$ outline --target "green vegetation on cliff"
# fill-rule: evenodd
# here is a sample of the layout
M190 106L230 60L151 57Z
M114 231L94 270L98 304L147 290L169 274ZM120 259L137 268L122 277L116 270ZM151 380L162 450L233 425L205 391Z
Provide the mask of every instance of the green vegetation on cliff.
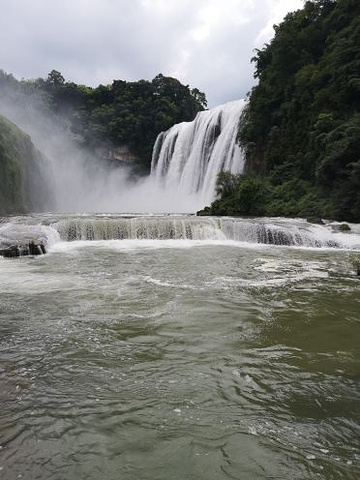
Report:
M304 8L288 15L280 25L275 27L275 36L269 44L257 52L253 60L256 66L255 73L258 83L252 90L240 124L239 140L245 151L246 159L245 176L228 178L219 177L220 198L216 200L208 211L213 214L248 215L317 216L360 222L360 2L356 0L314 0L306 2ZM223 182L231 184L231 190L221 191Z
M60 72L52 70L46 79L24 80L19 82L12 76L0 70L0 96L13 103L25 103L31 100L41 106L43 112L56 118L62 123L72 137L78 140L84 147L94 151L98 149L114 149L126 146L137 160L139 167L146 171L150 169L152 149L158 134L179 122L193 120L197 113L206 107L206 96L196 88L192 89L180 83L177 79L159 74L152 81L142 80L135 82L128 82L115 79L111 85L99 85L96 89L66 81Z
M39 151L34 147L29 136L22 131L11 122L2 116L0 116L0 215L19 213L23 213L29 211L39 211L48 197L48 193L50 188L43 177L42 166L43 159Z

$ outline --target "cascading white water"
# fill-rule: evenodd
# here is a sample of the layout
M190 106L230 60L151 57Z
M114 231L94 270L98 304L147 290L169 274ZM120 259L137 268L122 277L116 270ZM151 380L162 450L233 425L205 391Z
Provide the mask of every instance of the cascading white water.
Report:
M239 100L199 113L194 121L179 124L160 134L155 144L152 162L152 172L149 178L143 178L135 182L131 181L128 168L114 168L109 166L107 162L98 162L96 158L91 158L74 144L52 119L43 118L37 105L30 104L23 109L23 101L19 105L1 104L0 111L31 136L32 140L47 159L41 169L51 187L52 199L41 207L45 210L63 212L124 212L193 213L211 202L214 198L215 186L217 175L220 170L229 170L235 173L241 172L243 167L242 152L236 142L238 125L244 101Z
M166 132L161 133L158 137L154 147L153 154L151 176L170 194L175 191L179 191L186 195L194 195L198 208L209 204L214 198L217 175L221 171L226 170L235 173L241 173L244 165L244 160L242 152L236 140L240 116L245 103L243 99L218 106L208 111L200 112L192 122L186 122L175 125Z
M353 250L360 250L360 226L351 224L351 231L346 233L339 231L338 224L314 225L300 219L277 219L273 218L253 219L183 216L136 216L132 217L117 215L82 215L78 216L66 215L40 215L28 217L13 217L10 221L0 222L0 249L12 245L26 243L33 239L36 243L42 242L47 248L59 242L102 240L182 240L220 241L226 243L230 241L253 244L281 245L285 246L319 248L326 247L345 248Z

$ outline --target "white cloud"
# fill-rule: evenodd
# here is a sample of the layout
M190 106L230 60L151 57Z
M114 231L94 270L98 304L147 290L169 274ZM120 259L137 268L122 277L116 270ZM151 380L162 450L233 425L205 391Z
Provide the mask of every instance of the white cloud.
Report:
M270 0L271 8L271 14L268 19L262 30L261 30L256 38L255 43L260 46L266 42L272 36L273 32L273 26L280 23L288 12L296 11L303 6L304 1L300 0Z
M272 25L279 22L287 12L302 7L302 0L63 0L59 3L42 0L2 0L2 14L0 18L0 41L3 46L0 55L0 67L18 77L33 78L46 75L53 68L61 71L66 79L90 85L109 83L114 79L136 80L142 78L152 79L158 73L176 76L183 82L204 91L213 105L244 96L253 83L250 61L255 47L260 47L272 36Z

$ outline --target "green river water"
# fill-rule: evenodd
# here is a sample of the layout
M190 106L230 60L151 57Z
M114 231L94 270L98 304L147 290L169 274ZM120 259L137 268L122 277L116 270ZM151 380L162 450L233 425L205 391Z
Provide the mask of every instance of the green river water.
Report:
M352 265L359 252L344 249L285 247L216 240L126 240L55 242L47 255L0 260L0 479L83 480L156 480L289 479L355 480L360 479L360 284Z

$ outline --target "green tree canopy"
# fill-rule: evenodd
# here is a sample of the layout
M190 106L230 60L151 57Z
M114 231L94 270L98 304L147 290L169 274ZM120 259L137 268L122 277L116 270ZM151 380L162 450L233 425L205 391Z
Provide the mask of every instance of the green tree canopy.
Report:
M291 206L289 214L296 215L302 211L302 199L311 194L313 207L316 202L321 215L360 222L359 154L360 138L359 123L360 99L360 2L356 0L308 0L302 9L287 15L282 23L275 27L275 34L271 42L256 52L253 60L258 83L252 90L241 121L239 139L246 152L246 173L261 175L277 192L271 205L272 213L276 213L276 201L281 213L279 191L283 186L287 204ZM290 199L288 194L291 189L285 186L291 184L293 193ZM297 192L303 192L299 198Z
M114 80L110 85L103 85L93 88L66 81L63 75L58 70L51 70L46 79L25 80L18 82L13 76L0 71L0 89L8 99L12 96L12 101L19 102L26 96L33 96L43 103L45 108L58 118L69 132L81 140L83 146L95 150L99 147L115 148L126 145L137 159L140 166L144 171L150 170L152 150L157 136L160 132L168 129L176 123L193 120L197 113L206 107L206 96L196 88L191 90L188 85L183 85L179 80L159 74L151 81L143 80L132 82L121 80Z

